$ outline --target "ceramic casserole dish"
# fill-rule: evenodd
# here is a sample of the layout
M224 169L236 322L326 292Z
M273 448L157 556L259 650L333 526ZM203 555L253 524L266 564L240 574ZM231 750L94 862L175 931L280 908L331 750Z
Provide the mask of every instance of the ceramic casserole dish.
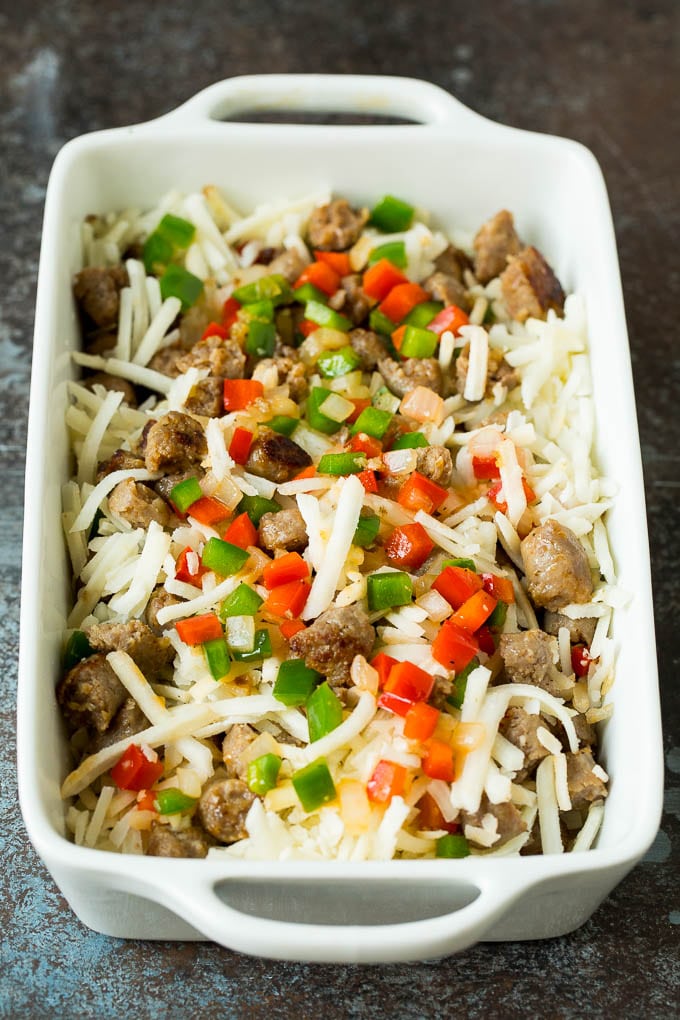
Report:
M645 852L657 832L662 796L661 739L644 497L627 335L613 229L603 178L592 154L572 141L525 132L488 122L433 85L397 77L267 76L230 79L208 88L175 111L148 124L90 134L69 142L57 156L48 187L39 275L27 463L18 719L20 798L29 837L78 917L89 927L115 937L153 939L211 939L233 950L275 958L335 962L383 962L420 959L454 953L477 941L536 939L562 935L581 925ZM70 570L60 525L60 489L70 472L66 430L67 382L76 375L69 353L81 343L71 292L71 276L81 265L79 226L85 215L128 207L149 208L170 188L197 189L207 183L219 184L245 210L274 196L297 196L325 187L362 205L389 191L430 210L444 226L473 230L500 207L512 210L524 234L546 254L567 291L579 291L587 305L596 414L596 453L601 471L617 483L619 492L607 525L620 585L632 597L613 619L618 666L611 698L615 708L601 735L602 760L613 781L596 847L582 854L363 863L190 860L126 856L75 846L67 837L59 787L69 768L65 735L54 693L69 602ZM227 117L257 109L340 111L398 117L413 122L378 126L227 122Z

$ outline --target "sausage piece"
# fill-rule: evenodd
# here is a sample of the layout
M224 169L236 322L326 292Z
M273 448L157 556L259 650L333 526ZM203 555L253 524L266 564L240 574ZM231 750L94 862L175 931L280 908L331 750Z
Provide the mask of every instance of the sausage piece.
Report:
M127 692L106 660L105 655L100 653L90 656L78 663L66 673L59 683L56 690L57 700L67 721L73 730L84 727L101 734L107 730L118 710L127 697Z
M561 613L546 610L543 622L543 629L549 634L557 636L560 628L564 627L568 629L571 643L583 643L589 646L593 640L597 619L592 617L587 617L572 619Z
M434 358L406 358L401 364L390 358L385 358L379 362L378 367L388 388L397 396L401 398L419 386L427 387L440 395L442 390L442 374L438 360Z
M192 367L209 369L212 376L216 376L221 378L240 379L244 378L246 356L237 342L230 337L224 338L217 335L210 335L194 344L190 349L179 356L176 362L176 366L179 372L183 373Z
M508 257L516 254L520 250L521 244L515 229L512 214L506 210L502 210L480 227L473 241L475 256L475 275L479 282L485 284L500 274L506 269Z
M163 825L157 825L152 828L145 853L150 856L177 858L205 858L212 842L203 830L193 825L184 830L174 831Z
M351 347L360 359L360 366L363 371L373 371L380 360L386 358L387 352L384 344L377 333L371 330L358 328L350 331L348 336Z
M117 324L120 304L120 290L128 284L128 273L122 265L111 267L86 267L75 275L73 286L73 292L80 308L87 318L98 327L109 327Z
M308 544L308 537L304 520L299 510L295 507L276 512L265 513L260 520L258 531L260 545L269 551L281 550L302 552Z
M593 801L606 798L608 791L604 781L592 772L595 764L591 751L586 747L574 753L570 752L566 754L567 764L567 783L573 809L587 808Z
M558 313L563 313L565 297L561 284L548 263L537 249L531 246L514 255L501 276L501 284L502 294L510 316L520 322L524 322L529 317L545 319L550 308Z
M471 307L466 288L456 276L440 271L436 271L424 281L423 287L434 300L443 302L445 306L454 305L467 312Z
M214 783L204 791L199 801L198 814L203 828L221 843L232 843L247 836L245 825L246 816L256 797L242 780L231 778Z
M224 400L224 386L222 378L214 376L197 381L185 402L186 410L192 414L198 415L210 418L217 418L225 415Z
M188 415L175 411L170 411L152 424L143 434L145 463L148 471L162 471L166 473L180 472L188 470L195 464L199 464L207 453L206 439L201 425Z
M559 692L552 678L552 671L557 658L557 640L537 629L516 633L502 634L500 638L499 649L510 683L533 684L557 695Z
M251 745L258 735L254 729L247 724L235 724L230 727L223 740L222 751L224 763L230 778L238 779L247 782L248 763L247 752Z
M289 481L304 468L312 464L311 456L291 439L270 429L261 428L251 447L245 467L251 473L278 483Z
M88 632L88 640L91 646L98 651L107 652L118 650L125 651L134 661L141 671L149 678L157 676L159 672L173 660L175 653L168 639L155 635L145 623L136 618L124 623L107 622L93 625Z
M304 659L307 666L323 674L332 686L342 686L348 684L351 664L356 655L369 656L375 640L375 633L365 612L357 605L339 608L333 607L320 615L308 628L293 635L290 640L290 648L293 655Z
M121 706L114 717L108 729L102 734L97 734L88 744L88 753L93 754L123 739L131 737L138 733L149 725L146 717L132 697L128 697Z
M486 794L484 794L477 812L473 813L462 811L460 818L461 823L464 827L469 825L474 827L481 828L483 818L490 813L497 821L497 831L499 838L492 844L495 849L521 833L525 832L527 827L518 809L510 802L494 804L490 802Z
M488 354L487 373L487 380L485 392L485 396L491 396L493 388L497 383L501 383L509 391L519 384L520 378L518 370L509 365L499 350L490 347ZM470 343L466 343L455 360L456 386L458 393L464 394L469 366Z
M145 467L143 458L137 454L125 450L117 449L108 460L100 462L98 466L96 478L97 484L103 478L114 471L136 469Z
M132 526L147 529L151 522L155 521L163 527L167 526L172 515L170 508L149 486L131 479L125 479L112 490L109 496L109 506L110 510L129 522Z
M346 200L341 198L314 209L309 220L308 235L310 246L316 249L332 251L339 251L347 249L357 241L368 218L367 210L355 211Z
M519 706L510 706L499 726L500 733L508 740L524 752L524 765L516 777L516 782L520 782L532 775L540 761L550 753L539 740L537 734L538 727L546 726L545 720L539 714L531 714Z
M159 636L163 633L163 628L158 622L157 615L160 609L170 606L179 604L183 600L167 591L162 587L154 589L150 597L145 610L145 619L146 623L153 633ZM169 627L174 626L174 620L165 625Z
M531 532L521 541L521 549L530 597L536 605L555 612L570 603L587 603L592 595L593 585L587 555L576 535L568 528L553 519L549 519Z

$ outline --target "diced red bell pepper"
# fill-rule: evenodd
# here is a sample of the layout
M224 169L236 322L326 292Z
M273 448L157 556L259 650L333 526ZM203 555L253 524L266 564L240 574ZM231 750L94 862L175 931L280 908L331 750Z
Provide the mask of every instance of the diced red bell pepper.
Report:
M383 691L378 698L378 706L401 717L405 717L414 703L412 700L397 695L389 692Z
M498 601L491 595L482 589L478 591L465 601L461 607L449 618L451 622L461 627L470 633L477 631L486 621L496 607Z
M366 492L371 493L378 493L378 485L375 472L370 469L365 469L364 471L357 473L357 477L363 486Z
M482 480L498 479L500 476L500 470L497 462L497 458L494 453L493 455L473 455L472 462L473 473L477 479Z
M211 336L217 336L223 339L227 338L229 334L228 328L214 321L208 324L202 335L201 340L204 340Z
M443 623L433 643L432 654L437 661L448 668L457 672L464 669L477 654L479 647L477 642L472 635L449 619Z
M362 432L360 432L351 438L349 446L352 451L365 453L369 459L379 457L382 453L382 444L379 440Z
M413 702L426 701L431 694L434 684L434 679L432 675L411 662L397 662L392 668L385 686L385 692Z
M300 480L315 477L316 473L316 469L312 464L299 472L295 475L293 480Z
M571 662L575 675L580 678L587 676L590 664L593 660L590 655L587 647L583 644L577 644L572 647L571 652Z
M405 323L391 333L391 338L393 345L397 351L400 351L406 331L408 327Z
M367 784L367 796L374 803L383 804L387 803L395 796L402 796L405 791L407 772L405 767L396 763L381 759L376 766L372 775Z
M306 629L305 624L296 618L295 620L285 620L280 623L279 628L283 637L288 640L297 633L302 630Z
M497 510L504 514L507 512L507 502L499 498L499 494L502 488L502 484L500 479L488 489L487 494L488 499L494 504ZM527 503L530 504L536 500L536 495L523 477L522 484Z
M153 811L157 813L156 802L156 795L153 791L147 790L142 790L137 798L136 809L140 811Z
M255 400L263 395L264 391L263 385L259 380L251 379L224 379L224 407L227 412L242 410L248 407Z
M404 567L411 571L418 569L426 560L434 548L434 543L420 523L416 523L395 527L385 545L385 551L388 558L394 565Z
M230 515L230 511L226 505L216 498L207 496L203 496L190 505L188 509L189 515L193 517L202 524L210 526L214 524L227 519Z
M243 465L246 463L254 437L254 433L247 429L238 426L234 431L228 450L229 454L236 463Z
M380 652L371 660L370 665L378 672L379 680L379 687L383 688L389 676L391 669L399 661L383 652Z
M246 512L244 512L236 517L227 530L224 536L224 540L245 550L251 546L257 545L257 530Z
M175 626L182 641L188 645L193 646L223 637L222 626L216 614L212 612L177 621Z
M314 250L315 259L319 262L325 263L331 267L340 277L349 276L352 272L349 256L346 252L330 252Z
M399 490L397 500L403 507L412 511L424 510L429 515L440 506L448 496L448 491L415 470Z
M348 398L353 405L355 409L346 420L346 424L352 424L357 420L359 416L367 407L371 406L371 401L367 398Z
M469 319L466 313L462 309L455 305L450 305L442 309L433 320L429 323L427 329L440 335L445 331L450 331L456 335L462 326L469 324Z
M297 330L305 337L307 337L316 330L320 328L318 323L303 318L297 325Z
M431 794L427 793L418 801L417 806L419 810L419 821L418 828L427 831L434 831L443 830L451 833L458 832L459 826L456 821L446 822L436 801Z
M336 271L326 262L320 261L316 261L307 266L296 281L294 285L294 290L306 283L311 284L329 296L332 296L338 289L340 285L340 277Z
M201 579L206 572L206 568L202 565L199 555L188 545L179 555L176 560L175 575L176 580L197 586L200 586ZM191 556L192 563L194 556L197 566L196 572L193 574L189 567L189 557Z
M406 276L399 271L388 259L382 258L371 266L363 275L363 290L368 296L382 302L391 289L396 285L409 282Z
M438 740L431 740L428 745L426 755L422 762L422 767L424 774L433 779L439 779L451 783L455 777L453 750L450 745Z
M515 602L515 596L511 579L490 573L483 573L481 576L483 588L498 600L510 604Z
M426 301L430 300L430 295L416 283L408 282L394 286L379 306L379 311L386 316L393 322L400 323L413 309L417 305Z
M425 702L417 702L410 707L406 715L404 725L404 736L410 739L421 741L428 740L433 734L436 728L440 713L437 709Z
M297 580L273 588L263 605L262 609L273 616L295 618L299 616L303 609L309 595L310 585L307 580Z
M163 765L154 751L155 760L149 760L141 747L135 744L130 744L116 764L112 768L110 773L113 780L119 789L137 791L148 789L159 779L163 772Z
M309 566L298 552L289 552L267 564L263 572L263 583L268 590L309 577Z
M242 306L235 298L231 297L225 301L222 311L222 325L228 330L237 320L238 313Z
M436 577L431 587L444 597L455 610L461 607L474 593L482 589L482 581L478 574L466 568L455 566L448 566Z
M476 635L480 650L489 655L493 655L496 649L493 633L488 626L484 625L477 630Z

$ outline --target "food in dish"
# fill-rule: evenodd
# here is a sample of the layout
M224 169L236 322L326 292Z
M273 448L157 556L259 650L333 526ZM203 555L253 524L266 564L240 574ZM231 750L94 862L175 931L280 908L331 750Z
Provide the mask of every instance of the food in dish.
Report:
M567 296L543 254L521 240L511 214L502 209L469 238L444 233L402 199L386 195L369 211L328 195L266 205L243 217L209 186L197 195L170 194L150 213L125 212L90 218L83 226L84 267L74 281L86 348L74 358L89 374L71 385L68 419L77 471L64 490L64 529L77 583L58 693L78 763L63 784L68 826L78 844L152 855L202 857L382 859L576 851L590 847L601 822L608 777L598 760L595 725L610 714L604 698L613 680L612 610L621 602L603 520L614 488L598 474L591 457L594 424L584 310L578 295Z

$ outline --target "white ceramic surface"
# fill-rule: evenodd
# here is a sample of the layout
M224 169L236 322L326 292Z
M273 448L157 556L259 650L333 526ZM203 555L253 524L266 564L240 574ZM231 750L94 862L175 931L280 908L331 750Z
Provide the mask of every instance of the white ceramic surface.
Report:
M18 717L20 803L32 842L79 918L93 929L123 938L210 938L230 948L264 956L311 961L374 962L420 959L456 952L478 940L533 939L563 934L581 925L648 848L658 828L662 794L661 736L644 497L628 345L613 229L603 179L593 155L577 143L500 126L482 118L433 85L411 79L339 76L267 76L230 79L208 88L175 111L151 123L83 136L67 144L55 160L47 194L38 287L27 463ZM613 783L597 848L584 854L507 859L349 864L198 861L125 857L75 846L66 838L59 786L68 768L64 735L54 695L64 623L69 607L69 570L60 527L60 487L69 470L65 430L66 380L73 375L68 352L80 343L69 281L80 260L79 225L84 215L128 206L149 207L169 188L196 189L210 181L222 186L236 206L246 209L270 197L296 197L323 186L365 205L389 191L432 211L443 227L473 229L503 206L514 212L521 235L544 251L567 291L578 290L587 300L597 415L596 447L600 466L621 488L608 525L621 586L633 595L629 606L616 615L614 631L619 656L613 718L603 730L603 759ZM258 108L378 113L414 119L415 125L359 126L223 123L219 118Z

